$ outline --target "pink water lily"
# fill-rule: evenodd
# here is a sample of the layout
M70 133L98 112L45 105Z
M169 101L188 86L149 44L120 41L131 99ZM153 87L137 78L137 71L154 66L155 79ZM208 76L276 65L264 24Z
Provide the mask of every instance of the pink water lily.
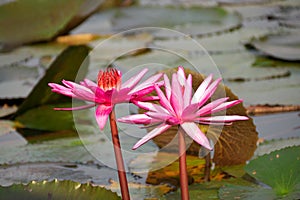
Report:
M148 69L144 69L134 76L125 82L121 84L121 79L122 75L120 71L113 68L109 68L105 71L100 71L98 75L98 79L97 84L91 80L85 79L78 84L74 82L64 80L62 81L63 85L60 85L55 83L51 83L47 84L52 88L52 91L60 94L85 101L92 102L92 104L88 104L83 106L78 107L66 108L56 108L56 110L79 110L89 108L96 106L95 117L100 129L103 129L107 121L109 115L112 111L115 104L129 102L136 103L140 101L156 100L159 97L148 96L144 96L154 90L154 83L161 78L162 74L158 74L153 76L149 78L145 81L138 85L137 85L144 76L147 73ZM162 85L162 82L158 83L158 84Z
M136 105L148 111L143 114L132 115L120 118L118 121L126 123L141 124L160 124L146 135L133 146L133 149L136 149L151 139L162 133L171 127L171 126L178 125L195 141L211 151L212 148L206 136L199 128L196 124L230 125L232 121L241 120L247 120L249 117L236 115L222 116L212 116L210 115L226 109L242 102L242 100L227 101L227 97L218 99L207 104L205 104L215 92L221 79L214 80L211 74L203 81L193 95L192 82L192 77L190 73L186 79L186 76L183 67L179 67L177 73L172 74L172 82L170 85L170 81L166 75L164 75L164 82L165 92L164 94L158 85L154 86L158 96L160 105L148 102L138 102Z

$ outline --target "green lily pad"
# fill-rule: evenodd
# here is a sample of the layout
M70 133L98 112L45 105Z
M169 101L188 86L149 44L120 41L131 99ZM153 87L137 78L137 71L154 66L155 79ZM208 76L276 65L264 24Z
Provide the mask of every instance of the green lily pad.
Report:
M234 28L240 27L241 20L238 15L226 12L224 9L215 7L193 7L189 8L175 7L166 7L144 6L130 6L132 7L122 8L106 11L99 14L94 18L101 20L102 24L110 24L107 25L111 32L127 30L132 28L149 27L157 27L172 28L182 32L190 33L192 35L203 35L211 33L220 32ZM172 37L169 33L157 31L153 34L156 36L165 38ZM93 28L92 32L98 31ZM137 17L142 16L144 17Z
M19 147L1 145L0 147L2 154L0 161L0 165L22 163L45 162L62 162L60 161L69 162L77 162L86 163L94 160L94 158L90 155L82 144L83 141L77 138L64 138L62 139L57 139L48 141L44 141ZM89 145L94 145L100 141L96 141ZM5 141L2 141L1 137L1 141L5 143Z
M259 157L256 159L251 161L244 169L252 176L256 178L260 181L270 186L275 191L278 196L283 196L288 194L294 191L296 186L300 184L300 145L295 147L290 147L270 153L270 154Z
M295 147L290 147L280 150L275 151L271 153L257 158L251 161L245 168L245 169L249 174L270 187L255 185L250 186L232 185L227 185L221 188L219 192L220 198L225 200L238 199L254 200L259 199L273 200L278 199L282 199L289 200L298 199L300 195L300 146L293 146Z
M268 200L273 200L277 199L276 196L272 190L268 188L258 187L243 186L235 185L228 184L220 189L219 191L219 195L221 200L230 200L234 199L249 200L255 200L259 199Z
M110 179L117 179L117 171L91 162L87 164L72 162L65 162L33 162L27 163L6 165L4 166L0 166L0 175L1 173L0 184L2 186L10 186L14 184L27 184L33 181L51 181L55 179L62 180L70 180L82 183L92 182L98 185L100 184L107 186ZM133 180L130 177L129 180Z
M80 7L84 1L82 0L68 1L70 0L56 1L47 1L45 0L41 1L27 0L22 1L10 1L0 6L0 27L6 27L1 30L0 37L0 43L11 44L11 45L20 44L37 41L49 40L59 33L76 14L79 11Z
M283 60L292 61L299 61L300 59L300 45L299 32L298 34L294 33L295 34L289 34L271 35L261 38L258 40L253 40L250 44L258 50L265 54L266 55L275 58Z
M45 181L41 182L33 182L27 185L15 185L8 187L0 187L0 197L8 200L21 199L30 199L34 200L43 199L86 199L110 199L114 200L121 199L117 194L110 191L104 188L96 186L92 186L91 184L82 184L77 182L69 181L55 181L49 182Z
M57 58L51 65L44 76L37 84L26 99L20 106L16 114L19 115L23 113L28 110L41 105L49 104L59 102L71 102L71 99L51 92L51 88L48 85L49 82L60 83L64 79L74 81L80 68L80 72L82 73L78 74L79 78L85 76L86 72L87 65L88 60L84 60L87 58L89 50L87 46L71 46L61 53Z
M213 181L200 184L194 184L189 186L189 191L190 199L195 200L208 199L215 200L219 200L219 196L218 194L219 188L227 184L233 184L246 185L250 185L252 184L242 179L230 178L232 179L225 179L221 181ZM180 190L177 190L176 192L169 194L165 196L164 200L172 199L177 200L181 199L180 194Z
M290 137L292 138L282 139L277 139L269 141L266 141L259 145L256 151L253 158L257 158L256 157L271 153L271 152L293 146L300 146L300 137Z

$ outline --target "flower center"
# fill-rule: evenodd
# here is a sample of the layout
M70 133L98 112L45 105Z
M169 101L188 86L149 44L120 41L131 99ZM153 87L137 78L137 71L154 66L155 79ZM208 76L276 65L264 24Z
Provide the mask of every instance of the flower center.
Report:
M105 91L113 89L113 88L118 89L119 89L121 82L121 72L113 68L109 68L105 71L101 71L100 69L98 76L98 86Z

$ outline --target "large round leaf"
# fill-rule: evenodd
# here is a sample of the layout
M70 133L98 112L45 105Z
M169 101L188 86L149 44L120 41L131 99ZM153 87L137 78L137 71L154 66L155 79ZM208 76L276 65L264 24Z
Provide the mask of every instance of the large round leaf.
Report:
M290 61L299 61L300 59L300 42L299 33L296 33L292 34L270 35L269 36L261 38L262 39L252 41L250 44L254 46L257 49L265 54L274 58Z
M0 42L10 44L20 44L34 41L49 40L65 27L70 20L75 16L84 0L75 0L71 1L67 0L56 0L52 1L44 0L37 1L33 0L23 0L21 1L9 1L9 3L3 4L0 7L0 27L2 27L0 33Z
M15 185L8 187L0 187L0 194L1 198L8 200L22 199L26 200L55 199L78 199L82 200L87 199L87 200L94 199L107 199L114 200L121 199L117 194L110 191L104 188L100 187L93 186L89 184L81 184L76 182L68 181L56 181L48 182L44 181L42 182L33 182L27 185Z
M294 191L296 186L300 186L300 146L295 147L289 147L281 150L275 151L267 155L261 156L256 159L251 161L245 168L248 173L262 182L272 187L275 192L279 195L285 195L290 193Z

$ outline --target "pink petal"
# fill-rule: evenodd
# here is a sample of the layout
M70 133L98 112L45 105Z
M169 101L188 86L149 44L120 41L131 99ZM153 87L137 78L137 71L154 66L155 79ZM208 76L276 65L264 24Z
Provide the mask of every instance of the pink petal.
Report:
M145 69L144 69L136 75L131 78L121 85L121 89L125 88L129 88L131 89L141 80L148 70L146 67Z
M94 101L99 104L107 103L111 103L112 95L115 89L114 90L102 91L104 90L98 87L96 90L94 97Z
M88 79L84 79L84 81L80 82L80 84L90 89L95 93L96 92L96 88L98 88L98 85L94 82Z
M148 87L143 89L143 90L138 91L134 93L129 94L130 96L130 100L138 99L145 96L146 95L150 93L154 90L154 86L152 85Z
M135 104L135 102L141 101L142 102L152 101L156 101L160 99L159 98L158 96L145 96L144 97L140 97L137 99L132 100L134 101L130 101Z
M177 73L177 77L178 81L181 86L184 86L186 82L186 78L185 74L184 69L181 65L180 67L179 65Z
M207 102L207 100L211 98L212 94L213 95L217 88L219 83L221 82L221 78L220 78L216 80L207 88L202 96L201 98L200 96L199 103L198 101L199 107L200 107Z
M171 127L171 125L163 124L155 128L150 132L146 135L134 145L132 149L134 150L141 146L142 145L158 135L162 133Z
M186 107L183 112L181 117L182 117L183 120L191 121L198 116L196 113L196 112L198 109L198 103L193 103L195 104L191 104Z
M159 121L163 122L167 120L167 119L172 117L173 116L165 113L160 113L154 112L148 111L150 112L146 112L145 114L150 117L158 120Z
M245 116L233 115L230 115L226 116L217 116L205 117L201 117L197 118L197 120L202 121L219 122L230 122L240 120L248 120L249 118Z
M128 95L128 94L130 90L130 88L124 88L119 90L113 89L111 91L111 102L115 104L120 103L128 103L132 97L130 96L132 95ZM108 92L109 91L104 92L106 93L107 97L109 97Z
M172 114L174 115L175 113L173 108L168 100L159 87L155 85L156 86L154 86L158 96L160 100L160 104Z
M84 86L71 81L62 80L63 84L72 89L70 90L76 95L78 99L79 98L83 100L92 101L94 101L94 98L95 94L88 88Z
M223 103L228 100L228 97L224 97L226 98L221 98L214 101L206 105L201 108L200 109L200 110L196 112L197 116L206 115L212 113L212 110L217 107Z
M239 99L241 100L235 100L228 102L226 102L214 108L211 112L212 113L218 112L222 110L224 110L238 104L242 102L244 100Z
M210 122L200 121L202 122L198 121L194 121L197 123L206 124L207 125L211 125L224 126L224 125L228 126L234 124L231 122L225 122L227 123L223 122Z
M104 127L107 121L108 117L111 112L113 108L113 106L111 105L107 105L101 104L97 106L95 114L96 120L100 129L103 130Z
M183 98L184 110L189 104L190 106L192 95L192 77L190 73L185 83Z
M56 93L60 94L74 98L76 98L76 95L74 95L70 88L67 88L58 84L54 83L48 83L48 85L52 88L51 91Z
M150 117L144 114L134 114L136 115L131 115L124 117L119 118L117 121L124 123L135 124L149 124L154 122L154 120Z
M91 93L93 92L89 90L90 91L80 88L73 88L72 91L77 97L77 98L81 98L80 99L89 101L94 102L95 100L95 93Z
M212 149L208 140L206 136L199 128L194 122L186 122L180 125L187 134L195 141L199 144L206 148L210 150L212 150Z
M169 114L169 113L166 109L161 106L160 105L147 102L137 102L134 104L141 108L146 110L155 112Z
M173 108L174 111L176 112L177 116L181 116L182 115L183 107L183 98L182 89L177 78L176 74L173 74L172 79L172 83L171 100L171 104Z
M149 87L153 86L154 82L155 84L157 80L158 81L162 76L162 73L158 73L160 74L157 74L153 76L152 76L145 81L140 84L133 89L130 93L131 94L137 92L138 92L145 89L145 88L149 88Z
M212 80L212 76L214 75L210 74L201 84L196 91L192 99L192 102L190 103L194 103L199 102L200 99L203 95L205 91L211 82Z
M165 90L166 96L169 101L170 101L171 95L171 90L170 81L166 74L164 74L164 78Z
M80 110L90 108L95 106L97 104L87 104L89 105L77 106L79 107L65 108L54 108L54 110L62 110L66 111L75 110Z

